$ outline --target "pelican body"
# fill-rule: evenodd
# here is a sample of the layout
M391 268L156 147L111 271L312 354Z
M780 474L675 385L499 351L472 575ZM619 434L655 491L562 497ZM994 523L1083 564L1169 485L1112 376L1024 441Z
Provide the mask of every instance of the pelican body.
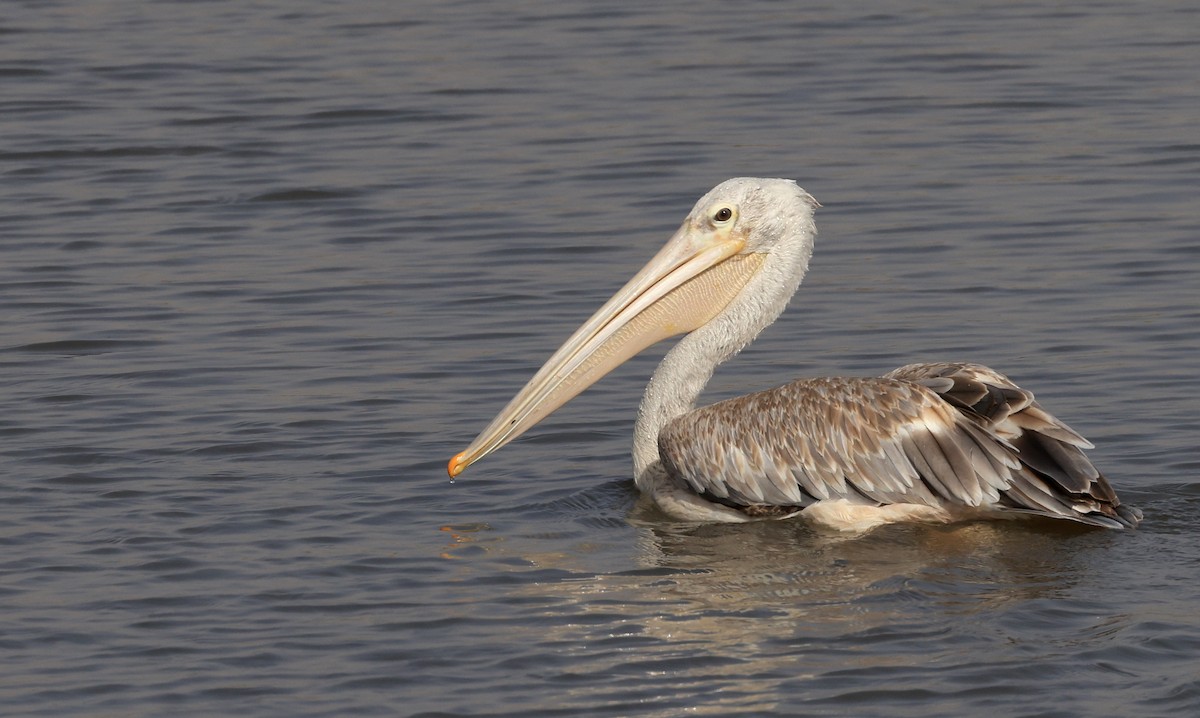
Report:
M801 379L767 390L696 409L696 402L717 365L736 354L780 315L806 273L817 233L812 215L820 205L792 180L737 178L725 181L702 197L664 248L565 342L476 439L449 462L450 477L517 437L626 360L658 341L682 335L654 372L638 410L633 449L635 484L665 513L680 520L733 522L799 516L838 530L860 531L897 521L943 521L1040 515L1116 529L1136 527L1142 512L1121 503L1110 485L1082 452L1093 445L1041 407L1032 394L988 367L969 363L911 364L879 377Z

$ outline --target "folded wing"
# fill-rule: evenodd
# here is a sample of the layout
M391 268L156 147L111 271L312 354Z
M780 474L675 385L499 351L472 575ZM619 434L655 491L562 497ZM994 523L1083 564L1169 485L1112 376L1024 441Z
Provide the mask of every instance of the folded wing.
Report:
M1111 528L1135 527L1141 512L1121 504L1108 482L1082 452L1092 444L1039 406L1032 394L986 366L965 363L911 364L878 378L823 378L802 380L698 409L674 420L659 434L659 452L664 468L705 498L755 514L789 513L831 498L870 504L910 504L1043 514Z

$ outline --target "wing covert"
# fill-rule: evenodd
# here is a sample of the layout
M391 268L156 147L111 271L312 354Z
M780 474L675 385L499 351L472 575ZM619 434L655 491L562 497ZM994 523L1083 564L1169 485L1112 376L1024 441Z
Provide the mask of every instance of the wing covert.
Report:
M665 469L703 496L730 506L804 508L820 501L839 498L867 504L915 504L933 507L961 507L1041 513L1099 525L1119 527L1136 525L1141 513L1120 504L1108 483L1082 452L1090 443L1039 406L1032 395L992 369L972 364L921 364L905 366L879 378L830 378L804 379L695 410L672 421L659 435L659 454Z

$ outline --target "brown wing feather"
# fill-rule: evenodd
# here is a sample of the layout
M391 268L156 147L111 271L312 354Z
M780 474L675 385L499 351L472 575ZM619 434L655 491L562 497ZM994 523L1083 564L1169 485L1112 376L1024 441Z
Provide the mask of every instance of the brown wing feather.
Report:
M1141 519L1138 510L1121 505L1110 485L1081 452L1091 444L1039 406L1032 395L992 369L972 364L922 364L905 366L879 378L832 378L806 379L695 410L675 420L660 433L659 449L664 468L707 498L760 513L770 513L768 506L789 512L825 499L840 498L883 504L950 505L1045 514L1108 527L1134 526Z

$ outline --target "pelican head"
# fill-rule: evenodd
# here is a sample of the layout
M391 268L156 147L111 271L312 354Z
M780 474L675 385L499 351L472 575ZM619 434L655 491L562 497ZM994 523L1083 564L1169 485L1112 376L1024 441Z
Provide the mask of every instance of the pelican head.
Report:
M769 317L751 330L755 334L778 315L799 283L812 249L813 210L820 205L792 180L737 178L724 181L702 197L663 248L555 352L540 370L465 450L452 457L447 469L453 478L472 464L517 437L632 356L659 341L703 328L745 295L755 304L770 304L754 313ZM770 261L777 256L788 261ZM782 301L769 300L782 295Z

